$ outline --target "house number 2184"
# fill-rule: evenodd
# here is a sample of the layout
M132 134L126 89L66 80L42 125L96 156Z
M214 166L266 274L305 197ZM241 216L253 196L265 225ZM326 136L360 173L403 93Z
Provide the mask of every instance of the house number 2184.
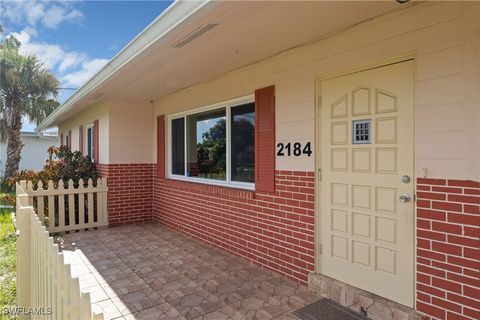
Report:
M277 146L277 156L292 156L298 157L302 155L303 154L308 156L309 158L312 154L311 147L311 143L307 142L303 147L302 144L298 142L292 143L288 142L290 143L283 144L285 143L278 143Z

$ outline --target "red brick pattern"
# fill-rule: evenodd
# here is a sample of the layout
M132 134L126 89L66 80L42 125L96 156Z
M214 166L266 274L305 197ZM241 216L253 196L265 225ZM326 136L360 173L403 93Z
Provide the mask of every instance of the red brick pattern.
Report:
M153 178L156 166L153 164L96 164L97 174L101 177L108 177L108 197L109 224L112 226L124 224L139 223L153 220Z
M276 171L275 193L265 193L190 182L157 178L155 164L97 164L98 176L108 177L109 190L108 201L110 225L136 223L155 220L199 239L302 282L306 282L308 273L314 271L314 172ZM417 282L417 310L427 315L424 319L480 319L480 182L421 178L417 182Z
M418 178L417 184L417 310L428 315L427 319L480 319L480 182L469 181Z
M101 177L108 177L108 164L95 164L96 171L98 176Z
M162 223L261 265L279 272L299 281L306 283L308 273L314 270L314 172L276 171L276 193L263 193L174 180L154 179L154 219Z

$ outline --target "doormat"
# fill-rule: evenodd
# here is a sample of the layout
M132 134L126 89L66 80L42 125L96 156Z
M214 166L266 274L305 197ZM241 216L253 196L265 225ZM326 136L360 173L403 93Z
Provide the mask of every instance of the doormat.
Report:
M293 312L294 315L303 320L369 320L366 316L356 312L335 302L332 300L325 298L304 307Z

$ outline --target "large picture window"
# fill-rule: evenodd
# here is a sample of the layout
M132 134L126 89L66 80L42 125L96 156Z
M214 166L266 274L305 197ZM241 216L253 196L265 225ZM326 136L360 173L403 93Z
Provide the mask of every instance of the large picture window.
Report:
M222 184L228 184L249 187L253 187L255 176L255 104L245 99L241 102L221 104L198 112L193 112L170 117L170 167L170 175L176 178Z

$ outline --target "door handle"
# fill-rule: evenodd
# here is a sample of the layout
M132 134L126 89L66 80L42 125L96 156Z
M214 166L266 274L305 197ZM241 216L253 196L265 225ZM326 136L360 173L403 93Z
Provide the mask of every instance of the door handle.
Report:
M399 198L401 202L409 202L411 200L411 196L408 194L402 194Z

